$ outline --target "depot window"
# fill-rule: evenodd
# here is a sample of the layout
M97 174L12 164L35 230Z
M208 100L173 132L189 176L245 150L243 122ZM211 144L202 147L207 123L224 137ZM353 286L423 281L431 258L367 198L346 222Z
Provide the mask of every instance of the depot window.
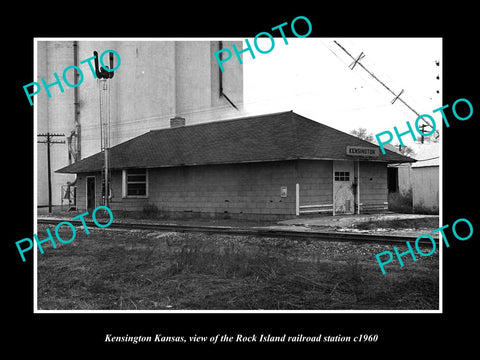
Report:
M148 191L148 182L147 169L127 169L122 171L122 197L147 197Z
M334 175L335 181L350 181L350 172L335 172Z

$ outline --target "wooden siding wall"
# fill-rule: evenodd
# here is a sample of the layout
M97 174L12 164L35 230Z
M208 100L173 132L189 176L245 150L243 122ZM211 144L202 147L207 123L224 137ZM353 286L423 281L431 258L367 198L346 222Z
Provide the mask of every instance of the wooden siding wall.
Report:
M194 166L148 169L148 198L122 198L122 175L121 171L112 172L112 183L113 197L109 203L112 210L140 211L146 206L156 206L160 211L173 212L219 214L257 214L290 215L295 214L295 191L296 177L294 161L283 161L279 162L238 164ZM78 178L78 208L85 208L85 183L87 174L81 174ZM100 176L97 174L97 206L101 204L101 197ZM280 197L282 186L287 186L287 197Z
M433 166L429 167L418 167L412 168L413 187L413 207L415 212L420 212L438 213L439 209L439 166Z
M333 169L333 161L299 160L297 166L298 178L298 182L300 186L300 205L315 205L332 204L333 198L333 177L332 173Z
M295 216L295 184L300 183L300 205L332 204L333 188L333 161L298 160L273 162L217 165L192 166L148 169L148 198L122 198L122 171L112 171L112 185L113 197L110 202L111 210L141 211L147 206L154 206L164 213L178 213L205 214L212 216L219 214L251 214L249 215L288 217ZM387 170L386 163L360 162L360 201L365 204L387 202ZM77 180L77 204L80 210L85 209L86 203L86 177L95 174L79 174ZM96 206L102 205L101 190L101 175L96 173ZM287 197L280 197L283 186L287 186Z
M364 204L381 204L388 201L387 174L387 167L385 163L375 162L360 162L360 202Z
M295 170L293 162L271 163L258 163L200 166L153 169L149 171L149 202L156 205L160 210L233 214L274 214L278 215L295 214ZM288 194L286 198L280 197L281 187L286 185Z

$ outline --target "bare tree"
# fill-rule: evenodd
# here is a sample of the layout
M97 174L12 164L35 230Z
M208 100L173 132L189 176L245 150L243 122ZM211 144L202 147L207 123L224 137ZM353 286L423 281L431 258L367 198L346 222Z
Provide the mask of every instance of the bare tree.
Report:
M360 127L358 129L354 129L350 131L350 134L355 136L359 138L367 141L372 142L374 141L374 137L372 133L368 133L366 128Z
M406 156L412 157L416 155L414 151L411 147L407 146L399 146L400 150L399 148L400 153Z

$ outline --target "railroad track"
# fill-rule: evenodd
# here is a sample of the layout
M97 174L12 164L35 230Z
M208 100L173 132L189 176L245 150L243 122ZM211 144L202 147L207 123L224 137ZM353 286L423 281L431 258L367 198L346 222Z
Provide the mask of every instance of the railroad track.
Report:
M245 235L269 237L283 237L303 239L312 239L326 241L335 241L373 243L404 244L407 240L413 244L417 237L405 236L401 236L369 234L343 233L319 231L302 231L268 228L244 228L236 227L208 226L169 224L135 223L131 223L113 222L106 230L114 228L117 229L128 229L181 232L192 232L211 233L231 235ZM82 226L82 222L79 220L51 219L47 218L37 218L38 224L55 225L62 221L67 221L76 226ZM84 220L88 228L97 228L93 221ZM422 238L418 243L432 246L431 242ZM435 240L438 245L438 239Z

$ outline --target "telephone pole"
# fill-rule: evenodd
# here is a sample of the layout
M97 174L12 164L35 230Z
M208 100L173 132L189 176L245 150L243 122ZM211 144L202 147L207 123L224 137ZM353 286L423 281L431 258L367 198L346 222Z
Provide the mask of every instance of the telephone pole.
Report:
M63 144L66 142L63 140L54 140L51 138L58 137L64 137L65 135L64 134L60 134L52 133L47 132L47 133L38 134L37 136L40 137L45 137L45 140L41 141L37 141L37 143L43 143L47 144L47 163L48 185L48 201L49 213L53 212L52 211L52 201L51 178L51 170L50 149L50 145L53 144Z

